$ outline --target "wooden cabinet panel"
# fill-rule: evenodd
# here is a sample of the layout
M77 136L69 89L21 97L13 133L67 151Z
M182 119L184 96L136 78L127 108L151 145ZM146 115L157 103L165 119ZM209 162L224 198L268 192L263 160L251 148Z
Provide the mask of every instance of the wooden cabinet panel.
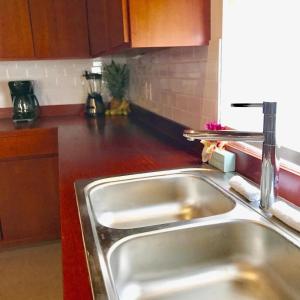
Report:
M198 46L208 44L210 37L210 0L115 0L87 0L91 8L89 13L90 31L89 29L92 52L92 56L102 53L109 53L126 48L166 47L181 46ZM102 19L97 21L97 16ZM101 17L106 15L106 20Z
M88 30L87 25L86 4L85 0L30 0L30 6L32 27L35 51L36 58L58 58L81 57L89 57Z
M109 45L108 44L108 32L107 23L106 4L106 0L87 0L88 22L90 41L90 52L92 56L96 56L108 50Z
M76 57L88 57L89 55L88 33L87 20L87 15L86 4L85 0L56 0L56 9L57 34L57 38L59 42L60 57L67 57L71 56Z
M0 59L18 59L31 58L34 56L34 52L31 31L29 9L27 0L0 0Z
M52 154L57 155L58 153L57 128L51 128L46 131L43 129L36 128L34 129L26 129L19 131L17 130L13 132L1 133L0 134L1 145L0 150L0 160L12 158L13 159L22 157L47 155Z
M3 133L0 134L0 144L4 146L4 150L0 152L0 216L2 231L2 239L0 246L29 242L56 239L60 237L59 193L58 162L58 133L57 128L41 128L39 129L21 129Z
M117 49L123 49L130 46L129 31L128 8L128 4L127 0L87 0L88 16L89 29L90 51L91 55L95 57L100 54L113 52Z
M129 43L129 34L128 13L128 9L127 0L106 0L107 10L107 24L108 30L109 44L110 48L113 48L123 46Z
M3 238L3 234L2 227L2 222L0 218L0 242Z
M208 0L157 0L129 0L130 25L131 31L131 41L132 47L154 47L177 46L191 46L207 44L210 33L209 26L210 28L210 1Z
M59 213L58 190L58 158L56 157L41 158L35 159L25 159L0 162L0 187L1 193L0 208L1 222L2 220L3 241L22 241L45 240L59 238Z
M157 47L184 46L202 45L208 43L210 32L210 0L204 0L81 0L0 0L0 59L51 58L84 58L98 55L130 47L134 48Z

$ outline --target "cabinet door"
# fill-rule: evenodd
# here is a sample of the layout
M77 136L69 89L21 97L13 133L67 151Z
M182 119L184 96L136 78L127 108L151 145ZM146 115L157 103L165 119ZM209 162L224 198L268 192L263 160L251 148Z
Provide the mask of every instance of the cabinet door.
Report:
M131 43L132 47L160 47L183 46L193 46L207 44L210 37L210 0L129 0L130 27L131 29Z
M87 0L88 18L89 35L90 41L90 52L92 56L96 56L108 50L109 45L108 44L107 18L106 11L106 0Z
M29 11L28 2L27 0L0 0L0 59L17 59L32 58L34 54Z
M59 212L58 179L58 159L56 155L51 157L24 159L20 159L0 162L0 188L1 192L0 207L0 212L3 236L3 243L32 241L56 239L60 237Z
M110 48L114 48L128 45L129 41L129 35L128 12L128 5L127 0L106 0L107 10L107 24L108 28L109 46Z
M32 25L35 53L37 58L52 58L89 57L88 33L86 9L86 4L85 0L30 0L30 6Z

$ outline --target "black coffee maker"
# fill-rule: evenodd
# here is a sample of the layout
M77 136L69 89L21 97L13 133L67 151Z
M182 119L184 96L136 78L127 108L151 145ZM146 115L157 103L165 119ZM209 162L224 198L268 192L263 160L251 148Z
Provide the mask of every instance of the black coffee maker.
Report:
M101 86L102 74L95 73L91 73L87 71L86 70L83 76L86 78L88 85L88 95L86 104L85 108L85 112L86 116L91 117L102 115L105 113L105 107L101 94Z
M30 122L34 120L38 117L39 113L39 103L33 91L33 86L31 81L9 81L8 83L10 90L11 95L13 104L13 122Z

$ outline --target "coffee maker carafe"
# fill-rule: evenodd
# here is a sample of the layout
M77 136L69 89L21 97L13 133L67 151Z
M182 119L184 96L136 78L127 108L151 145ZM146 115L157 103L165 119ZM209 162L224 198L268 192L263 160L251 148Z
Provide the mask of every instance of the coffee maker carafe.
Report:
M86 70L84 75L82 75L86 78L88 85L88 95L85 110L85 114L90 117L94 117L98 115L103 115L105 112L105 107L101 94L101 83L102 75L97 73L91 73L87 71Z
M38 117L39 111L39 103L36 97L33 92L33 86L31 81L10 81L8 83L10 90L11 95L13 104L13 122L29 122L34 120Z

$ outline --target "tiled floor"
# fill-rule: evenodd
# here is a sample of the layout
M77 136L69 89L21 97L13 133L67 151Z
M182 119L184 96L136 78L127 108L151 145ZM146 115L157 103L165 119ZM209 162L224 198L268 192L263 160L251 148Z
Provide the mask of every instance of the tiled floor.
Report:
M61 254L61 246L60 242L50 242L31 247L21 248L2 251L0 253L0 300L60 300L63 298L62 293L62 277Z

